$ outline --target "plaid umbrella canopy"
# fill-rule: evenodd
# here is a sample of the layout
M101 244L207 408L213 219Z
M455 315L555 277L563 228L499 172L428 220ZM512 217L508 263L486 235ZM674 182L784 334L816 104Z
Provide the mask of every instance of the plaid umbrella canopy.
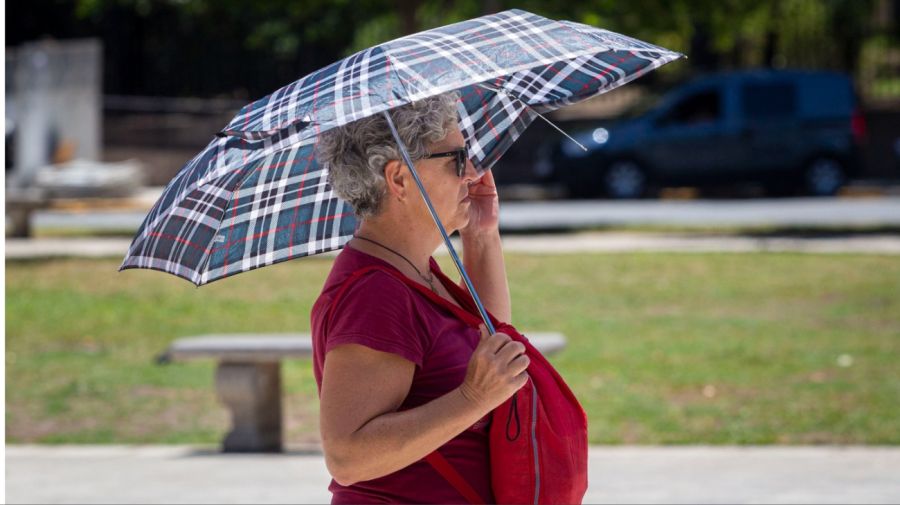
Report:
M189 280L198 286L235 274L295 258L340 249L352 236L357 224L352 208L335 194L327 181L328 167L317 162L314 149L317 137L323 131L443 92L458 90L461 96L458 106L459 124L475 166L489 170L531 122L541 114L607 92L677 58L682 54L615 33L575 22L550 20L522 10L510 10L398 38L359 52L311 74L245 106L202 152L189 161L168 185L140 227L119 270L138 268L161 270Z

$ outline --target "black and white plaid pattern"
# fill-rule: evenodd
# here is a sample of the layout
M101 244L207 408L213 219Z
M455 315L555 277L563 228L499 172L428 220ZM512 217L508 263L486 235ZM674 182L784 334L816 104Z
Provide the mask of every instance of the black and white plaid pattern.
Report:
M612 32L577 23L551 20L520 10L509 10L404 37L361 51L294 82L244 107L204 150L182 168L145 219L120 268L150 268L172 273L199 285L249 270L294 258L339 249L351 236L357 224L351 208L334 194L327 180L327 168L319 164L313 155L316 138L321 132L410 102L452 90L460 91L459 123L475 165L488 170L538 115L607 92L683 55Z

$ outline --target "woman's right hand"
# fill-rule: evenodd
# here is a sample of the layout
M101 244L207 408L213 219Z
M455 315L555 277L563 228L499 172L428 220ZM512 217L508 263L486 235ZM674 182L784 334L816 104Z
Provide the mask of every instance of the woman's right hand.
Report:
M509 335L502 333L489 335L485 325L480 325L481 339L469 362L466 376L460 387L460 392L469 400L487 411L492 410L504 402L525 385L528 379L526 372L530 360L525 354L525 344L512 340Z

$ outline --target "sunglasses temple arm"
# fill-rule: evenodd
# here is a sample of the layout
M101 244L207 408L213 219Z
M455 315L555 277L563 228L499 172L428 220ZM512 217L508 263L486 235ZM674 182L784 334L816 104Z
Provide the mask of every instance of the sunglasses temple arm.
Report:
M410 170L426 205L432 217L440 232L453 261L474 301L483 320L490 334L493 335L496 331L477 293L451 242L449 237L438 216L417 173L406 149L387 110L382 112L400 151L404 161Z

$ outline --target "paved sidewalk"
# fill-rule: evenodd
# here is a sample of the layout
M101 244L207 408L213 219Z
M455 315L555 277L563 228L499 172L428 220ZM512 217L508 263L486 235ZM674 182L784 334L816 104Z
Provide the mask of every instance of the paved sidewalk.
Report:
M295 450L276 455L220 454L215 449L196 446L52 446L14 445L6 447L6 500L13 503L330 503L331 494L326 490L330 480L321 455L316 449ZM900 447L626 447L592 446L589 455L589 488L583 503L900 503Z
M503 239L504 250L508 252L551 253L662 251L671 252L778 252L900 254L900 235L883 234L838 236L809 238L781 237L729 236L693 233L669 234L663 233L585 232L565 234L505 235ZM6 258L13 259L68 256L81 257L124 257L131 243L131 238L63 238L17 239L6 238ZM436 254L446 254L445 248L441 245ZM455 247L461 247L456 240Z
M621 201L601 200L519 202L503 202L500 208L500 230L582 229L588 227L634 225L678 226L685 227L708 226L812 227L900 226L900 197L880 197L876 198L813 198L714 200L628 200Z

